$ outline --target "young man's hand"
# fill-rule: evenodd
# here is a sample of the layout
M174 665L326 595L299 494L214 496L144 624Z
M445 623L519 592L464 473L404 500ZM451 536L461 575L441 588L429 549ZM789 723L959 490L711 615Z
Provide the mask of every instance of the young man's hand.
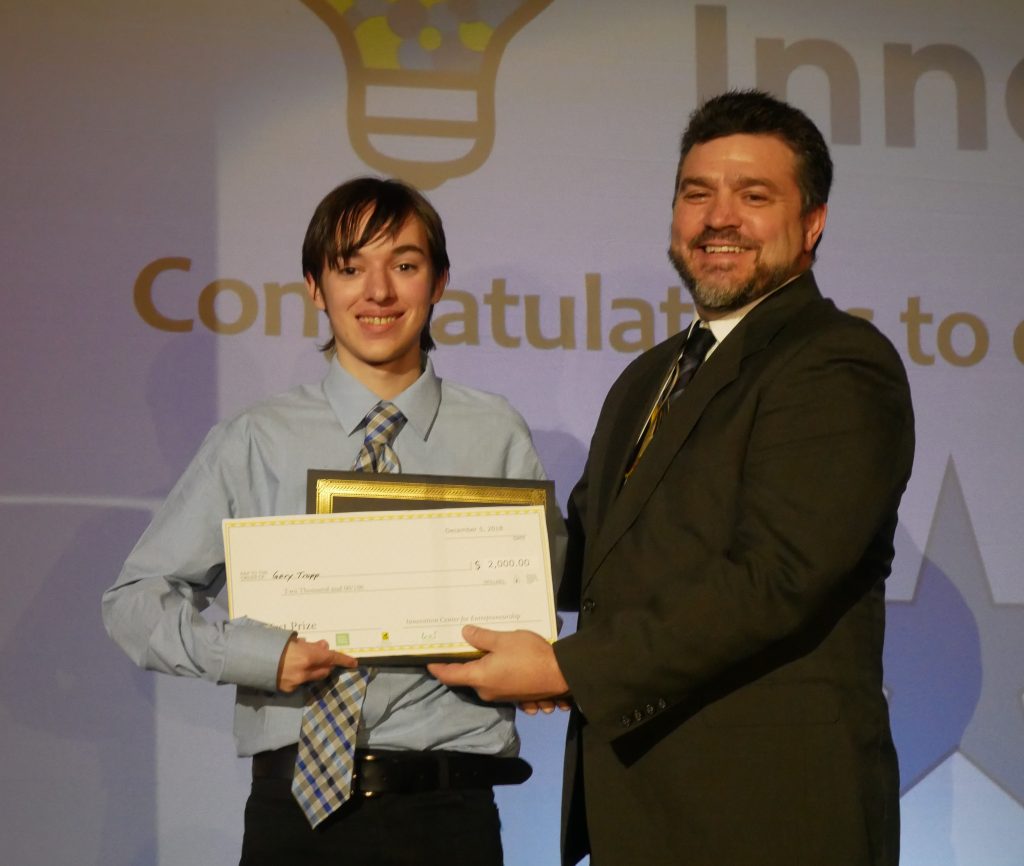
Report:
M358 661L351 657L331 650L327 642L323 640L312 643L298 637L293 637L285 646L278 669L277 687L282 692L291 693L305 683L325 679L336 667L353 668L358 667Z

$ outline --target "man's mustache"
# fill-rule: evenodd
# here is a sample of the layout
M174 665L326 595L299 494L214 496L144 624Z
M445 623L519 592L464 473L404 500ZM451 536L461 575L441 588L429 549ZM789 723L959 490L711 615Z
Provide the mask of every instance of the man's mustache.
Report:
M760 246L756 241L742 236L739 232L731 230L725 231L705 230L688 244L691 250L708 245L721 245L738 246L748 249L756 249Z

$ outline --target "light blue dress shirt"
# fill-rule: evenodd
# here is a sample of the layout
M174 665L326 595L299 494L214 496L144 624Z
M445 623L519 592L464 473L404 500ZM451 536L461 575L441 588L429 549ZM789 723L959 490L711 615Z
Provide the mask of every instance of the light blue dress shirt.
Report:
M222 519L304 513L307 469L350 469L363 442L359 424L379 399L334 362L321 384L302 386L251 407L237 417L216 425L128 558L117 581L103 596L103 619L109 633L138 665L147 669L237 685L234 731L239 756L296 743L306 689L287 695L275 691L278 664L290 632L249 620L209 621L201 612L224 587ZM440 380L428 360L419 379L393 400L408 420L393 443L404 472L532 479L545 477L525 422L503 398ZM423 668L389 668L376 670L367 690L358 745L371 748L420 750L443 749L508 756L518 751L513 707L484 704L469 691L452 691L429 676Z

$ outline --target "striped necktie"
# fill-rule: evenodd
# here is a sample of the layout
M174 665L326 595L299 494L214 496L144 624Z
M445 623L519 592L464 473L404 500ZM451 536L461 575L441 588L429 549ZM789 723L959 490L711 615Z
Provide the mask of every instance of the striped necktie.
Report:
M312 686L301 722L296 765L292 783L292 793L313 828L332 814L350 797L359 719L369 677L368 670L358 668L353 670L338 669L325 680ZM406 419L393 403L381 401L364 418L365 431L363 445L353 465L353 471L388 473L400 471L399 460L392 447L392 443Z
M681 353L668 372L635 447L634 455L625 474L625 479L629 478L635 470L644 452L653 438L657 426L665 412L669 410L671 403L682 391L692 379L716 340L711 330L698 320L690 330Z

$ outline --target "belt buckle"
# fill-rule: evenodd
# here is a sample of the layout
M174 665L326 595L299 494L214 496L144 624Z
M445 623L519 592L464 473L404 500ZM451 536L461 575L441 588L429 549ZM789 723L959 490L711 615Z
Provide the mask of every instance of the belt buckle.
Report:
M371 753L363 755L360 760L360 763L370 763L377 760L377 756ZM365 799L371 799L379 795L380 792L374 791L360 791L361 796ZM358 773L354 771L353 778L353 784L358 777Z

